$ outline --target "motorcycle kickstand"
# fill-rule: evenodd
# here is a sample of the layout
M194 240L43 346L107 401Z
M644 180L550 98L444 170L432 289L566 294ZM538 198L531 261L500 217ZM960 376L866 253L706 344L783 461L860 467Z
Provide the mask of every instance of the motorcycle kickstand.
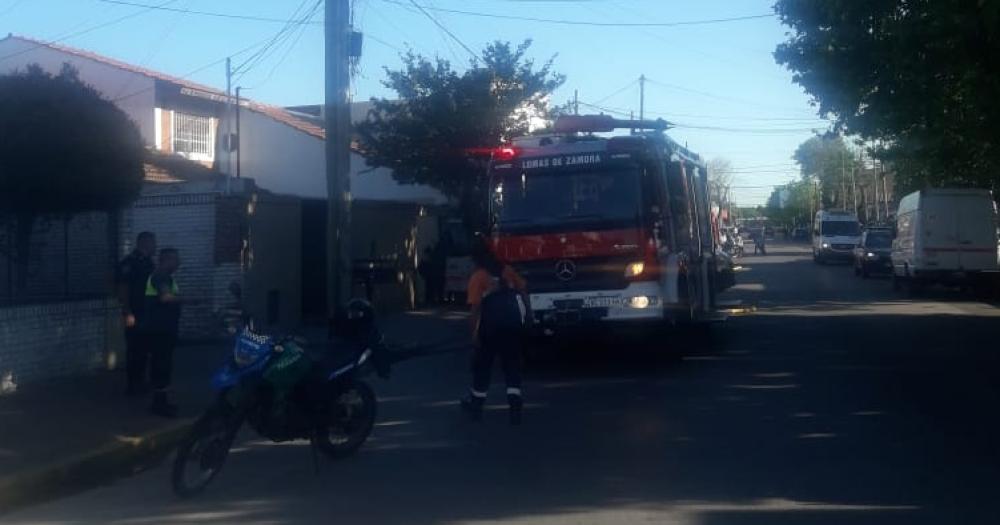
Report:
M319 475L321 471L319 458L318 447L316 443L315 438L310 438L310 448L314 469L315 475Z

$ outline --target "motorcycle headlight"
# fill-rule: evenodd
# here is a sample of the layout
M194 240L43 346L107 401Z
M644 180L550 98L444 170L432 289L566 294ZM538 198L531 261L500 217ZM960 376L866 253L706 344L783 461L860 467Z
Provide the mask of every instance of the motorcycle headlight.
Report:
M869 252L865 255L869 258L875 258L876 256L876 254L872 252Z
M824 249L828 249L830 248L830 244L828 243L822 243L822 248Z

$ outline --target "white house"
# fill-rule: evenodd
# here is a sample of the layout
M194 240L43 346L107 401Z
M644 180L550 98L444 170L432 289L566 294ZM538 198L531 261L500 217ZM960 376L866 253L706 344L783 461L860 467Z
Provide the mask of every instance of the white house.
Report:
M178 277L182 288L209 299L204 307L190 309L186 315L189 336L210 332L211 311L225 305L228 285L236 279L248 287L244 296L257 304L258 312L283 324L296 323L304 317L325 312L325 219L326 213L325 132L318 116L243 99L234 112L222 90L83 50L10 34L0 41L0 76L35 65L55 74L67 63L77 70L80 78L131 116L159 167L147 165L147 182L141 198L121 216L119 254L128 250L134 234L145 229L156 232L161 246L180 247L185 263ZM371 170L360 156L352 152L350 165L353 203L352 245L356 258L392 266L395 280L381 291L384 302L413 304L415 259L420 248L436 238L436 223L428 222L429 211L446 204L445 196L428 187L396 184L388 170ZM362 119L367 107L360 103L353 113ZM235 139L227 140L231 128ZM230 141L238 147L224 147Z

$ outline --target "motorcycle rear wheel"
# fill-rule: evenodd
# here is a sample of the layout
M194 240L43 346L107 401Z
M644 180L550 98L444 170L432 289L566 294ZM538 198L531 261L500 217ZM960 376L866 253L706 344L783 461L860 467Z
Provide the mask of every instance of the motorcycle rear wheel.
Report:
M228 420L220 409L214 408L205 412L194 424L189 434L178 448L172 471L172 484L175 494L182 498L192 497L202 492L214 479L222 469L238 427Z
M345 388L337 392L330 406L328 423L317 429L314 440L318 448L330 458L337 459L349 456L364 444L373 429L377 413L377 401L374 391L366 382L354 381Z

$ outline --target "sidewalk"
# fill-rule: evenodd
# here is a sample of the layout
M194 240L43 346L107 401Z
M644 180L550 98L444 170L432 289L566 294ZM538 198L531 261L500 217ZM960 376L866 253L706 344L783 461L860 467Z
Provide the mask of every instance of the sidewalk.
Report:
M15 507L58 497L137 472L156 464L169 454L190 423L213 400L208 380L231 351L228 343L200 344L178 347L175 356L174 398L182 411L178 420L165 420L147 414L149 398L124 398L124 373L120 370L30 385L11 395L0 397L0 514ZM388 343L398 345L420 345L425 352L449 351L467 339L464 313L442 309L407 312L384 317L380 322ZM326 336L323 329L314 328L301 331L308 339L318 340Z

